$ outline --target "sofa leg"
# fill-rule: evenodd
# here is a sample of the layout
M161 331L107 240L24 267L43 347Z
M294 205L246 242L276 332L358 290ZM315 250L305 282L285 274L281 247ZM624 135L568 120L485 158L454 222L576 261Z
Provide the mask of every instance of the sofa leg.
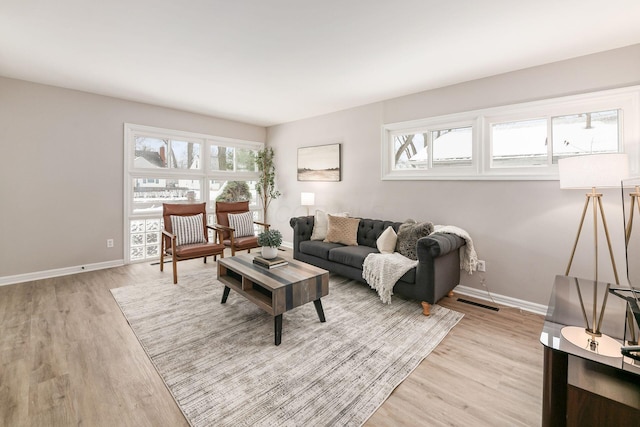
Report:
M450 298L454 297L454 293L452 289L450 292L446 295Z
M428 316L430 315L430 312L431 304L428 303L424 301L421 302L421 303L423 310L423 315Z

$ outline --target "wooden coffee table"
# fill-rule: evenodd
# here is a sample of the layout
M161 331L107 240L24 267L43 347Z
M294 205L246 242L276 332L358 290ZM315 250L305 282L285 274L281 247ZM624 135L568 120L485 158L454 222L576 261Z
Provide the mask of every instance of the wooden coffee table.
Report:
M329 291L328 283L329 275L328 271L297 260L288 260L288 265L269 269L261 266L256 266L253 262L254 254L244 254L236 256L218 259L218 280L225 285L221 303L225 304L231 289L237 292L274 317L275 346L281 343L283 313L313 300L320 322L326 322L321 301L321 297L328 295Z

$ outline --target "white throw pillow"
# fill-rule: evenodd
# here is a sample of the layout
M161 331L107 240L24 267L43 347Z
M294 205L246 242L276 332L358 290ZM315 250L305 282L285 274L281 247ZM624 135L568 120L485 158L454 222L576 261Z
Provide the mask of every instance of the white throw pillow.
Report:
M328 213L321 210L316 210L314 221L314 226L312 231L311 240L323 240L326 238L328 229ZM331 213L332 216L345 217L349 216L349 212L344 212L340 213Z
M376 245L380 253L385 254L390 254L394 253L397 241L397 235L393 228L389 225L378 238L376 242Z
M239 214L228 214L229 226L235 230L234 237L239 237L252 236L256 233L254 232L253 217L253 212L247 212Z
M172 215L170 216L172 231L176 236L176 245L180 246L187 244L203 243L206 242L203 229L203 214L196 214L198 215L186 216L182 216Z

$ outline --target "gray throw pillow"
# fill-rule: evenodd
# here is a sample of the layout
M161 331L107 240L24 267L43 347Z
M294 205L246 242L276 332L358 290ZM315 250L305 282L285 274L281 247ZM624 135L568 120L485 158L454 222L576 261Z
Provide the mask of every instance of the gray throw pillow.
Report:
M399 228L397 235L397 252L410 259L417 260L417 243L418 239L427 236L433 232L434 228L433 224L430 222L425 222L417 223L414 221L408 222L402 224Z

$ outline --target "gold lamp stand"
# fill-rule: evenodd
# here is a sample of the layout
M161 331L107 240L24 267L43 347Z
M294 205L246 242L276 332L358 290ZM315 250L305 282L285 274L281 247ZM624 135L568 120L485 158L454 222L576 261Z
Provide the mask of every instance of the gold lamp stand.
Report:
M619 284L619 280L616 265L614 259L612 247L602 202L602 194L597 192L593 186L591 193L587 193L584 207L578 231L569 262L565 274L567 277L570 271L575 253L589 205L591 202L593 207L594 241L594 248L595 258L594 262L595 276L595 282L598 282L598 211L599 211L605 234L616 284ZM605 293L599 318L597 318L597 288L594 283L592 322L590 328L586 312L583 304L581 304L584 318L587 325L586 332L594 338L589 341L592 351L596 351L595 347L597 346L596 337L601 337L600 327L602 322L608 294L609 284Z
M634 192L629 193L631 201L630 200L629 220L626 226L625 235L625 244L627 248L631 237L634 215L634 208L636 205L640 216L640 186L635 186ZM637 345L638 341L634 324L634 316L632 312L629 304L627 304L627 309L626 318L628 326L631 336L631 338L628 344Z
M629 241L632 229L634 214L634 206L638 205L638 210L640 215L640 204L638 200L640 196L640 186L636 186L634 192L630 193L631 201L630 205L629 218L625 232L625 244L628 246Z

